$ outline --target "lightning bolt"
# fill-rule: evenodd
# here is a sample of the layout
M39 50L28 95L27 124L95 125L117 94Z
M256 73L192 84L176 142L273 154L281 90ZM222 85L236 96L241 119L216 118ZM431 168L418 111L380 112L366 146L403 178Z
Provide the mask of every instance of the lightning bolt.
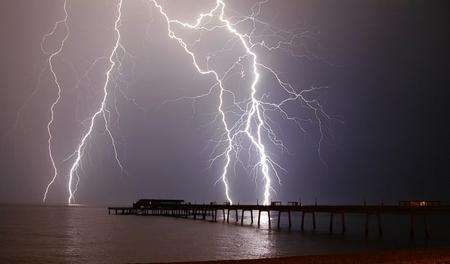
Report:
M318 144L318 155L323 162L320 150L324 140L324 135L328 130L326 122L333 118L325 112L318 99L312 98L308 95L328 87L316 87L300 90L280 76L275 69L261 62L257 51L262 50L268 52L280 50L286 51L292 56L298 58L303 57L290 50L301 37L303 33L280 30L257 18L261 11L263 5L269 2L268 0L260 1L253 6L251 15L227 18L225 13L228 8L224 0L215 0L215 5L206 12L199 14L193 23L185 22L171 18L158 0L147 0L164 20L167 26L167 36L178 44L191 59L192 65L199 74L213 77L214 83L206 93L195 96L179 98L171 101L188 99L193 101L211 95L213 90L218 89L217 114L213 120L219 122L224 131L217 140L211 141L216 143L210 161L211 165L220 159L225 160L216 184L221 181L225 190L225 196L229 203L233 203L229 181L230 167L234 161L236 175L236 163L244 163L241 159L242 152L246 147L243 142L248 142L248 157L252 157L252 150L256 153L257 158L253 165L249 166L250 174L261 175L264 181L263 198L263 205L270 204L272 193L276 191L273 185L274 178L281 184L279 171L287 171L269 155L266 140L282 150L288 149L272 127L273 121L268 113L277 112L285 119L294 123L302 132L306 132L301 123L312 123L313 119L304 119L291 115L286 109L288 104L299 101L301 106L312 113L321 135ZM103 85L103 95L99 106L89 119L89 123L79 142L74 153L63 161L73 159L69 172L68 182L69 204L74 201L79 182L79 171L87 145L94 131L97 120L103 119L105 131L111 142L115 159L123 172L125 171L119 157L115 139L110 128L108 102L115 68L120 72L122 67L120 51L126 56L133 57L122 45L120 31L123 0L118 0L116 8L117 14L114 24L116 38L111 51L107 57L109 64L105 73L106 79ZM217 51L214 55L207 55L206 66L201 66L199 55L194 50L194 46L201 40L198 39L192 43L177 33L178 28L194 32L211 32L224 29L231 37L227 44L233 47L239 46L241 53L228 69L221 73L209 65L211 57L222 52L231 51L230 47ZM48 63L52 78L57 87L57 97L50 107L51 116L47 127L48 133L48 150L54 173L45 191L43 201L45 202L48 192L58 175L58 171L52 149L52 135L55 108L61 99L62 87L53 66L53 59L60 54L69 35L67 1L64 0L65 17L61 20L57 21L51 31L44 36L41 45L43 52L49 56ZM250 82L247 88L249 96L241 100L225 83L236 68L240 69L241 79L250 74ZM261 88L261 77L266 74L271 77L277 85L287 96L274 102ZM64 25L66 34L55 52L46 52L42 45L47 38L54 35L59 25ZM278 37L287 35L272 45L258 39L265 36ZM243 33L238 30L240 24L250 22L252 27L249 33ZM269 33L256 36L256 24L262 24ZM116 85L118 92L127 100L140 108L135 99L130 98ZM226 96L232 96L231 106L226 105ZM115 106L116 115L120 117L116 104ZM247 62L249 69L245 70Z
M91 117L89 126L86 132L82 137L80 142L75 152L75 160L70 168L69 175L68 189L69 193L68 203L71 203L77 190L79 181L77 171L80 165L83 155L85 147L87 143L93 132L96 121L99 117L103 117L105 124L105 128L107 132L111 139L112 144L114 149L116 159L122 169L123 167L118 158L116 145L111 132L108 126L108 119L106 115L106 106L108 95L108 88L111 78L112 72L116 64L114 58L117 52L120 47L120 43L121 37L119 28L122 15L122 8L123 0L119 0L117 7L117 16L114 24L114 28L116 35L116 40L113 47L109 57L109 67L106 72L106 79L103 88L103 95L100 106L95 113ZM78 179L74 187L74 178L76 175Z
M112 72L117 63L114 59L118 50L122 48L120 44L120 31L119 31L121 15L121 11L123 0L120 0L117 5L117 16L114 25L114 29L116 33L117 37L112 50L108 58L110 64L106 72L106 79L103 88L103 96L99 107L89 120L89 125L86 132L82 136L80 142L77 146L75 152L63 161L75 158L69 170L68 190L69 194L68 203L71 203L78 188L79 178L77 171L79 169L86 145L93 132L96 121L100 116L104 120L105 126L105 130L110 139L113 149L115 159L124 174L126 172L123 165L119 158L116 142L109 127L109 112L106 108L108 93L108 87L110 83ZM62 86L54 67L54 59L62 53L65 43L69 37L69 29L68 22L69 18L68 9L68 0L65 0L63 5L64 13L63 19L56 21L51 30L43 36L41 43L41 49L44 54L48 56L48 66L53 82L57 88L57 96L50 106L50 119L47 125L48 139L48 150L49 156L53 170L53 174L45 190L43 197L43 203L47 200L48 193L59 174L55 159L53 153L53 130L55 118L55 109L61 99L62 91ZM65 32L64 36L58 47L55 51L47 51L45 48L45 43L48 38L54 36L60 25L64 26ZM79 81L85 77L96 63L104 57L100 57L93 62Z
M177 20L171 20L164 10L162 6L155 1L151 1L165 19L167 23L168 37L177 41L181 47L185 50L185 52L191 56L194 66L199 73L203 75L212 75L215 79L217 83L220 88L220 99L218 109L221 115L221 120L226 131L227 145L225 153L226 161L222 172L221 179L225 187L225 195L228 201L232 203L229 191L229 186L227 180L227 174L231 159L230 154L232 150L232 139L231 132L227 124L225 114L223 110L223 99L224 87L221 79L216 71L212 70L205 70L201 68L197 62L196 56L193 52L189 50L188 46L183 39L177 36L172 29L172 24L178 24L191 29L195 29L199 27L204 17L212 17L214 11L220 6L218 5L208 13L200 15L195 24L192 25L187 23L183 23Z
M283 80L275 70L260 62L255 49L260 47L268 51L283 49L287 46L293 46L296 39L300 37L300 33L290 33L290 40L280 41L271 46L263 41L253 42L252 37L256 29L256 23L261 23L269 27L269 25L256 19L260 12L262 7L268 0L258 2L252 9L252 15L241 19L236 22L232 22L225 17L226 3L222 0L215 0L215 6L207 12L199 14L194 24L170 18L162 5L155 0L150 0L164 18L167 25L168 37L175 40L192 59L193 66L201 75L212 75L216 83L207 93L198 96L178 98L172 102L184 99L194 100L209 95L214 87L219 87L219 103L217 108L224 131L224 140L217 141L226 145L225 150L212 158L212 163L221 157L225 159L220 179L223 183L227 200L231 203L230 190L227 178L233 151L236 158L239 162L239 151L243 149L239 137L244 134L258 154L258 160L251 170L259 170L264 180L263 205L270 205L271 193L274 189L272 185L273 176L282 184L277 170L286 170L268 155L263 138L265 134L273 144L285 150L286 148L282 140L278 138L270 125L271 120L265 112L276 110L286 119L293 122L305 133L301 123L307 121L290 115L284 108L289 102L301 101L304 107L312 111L318 124L321 136L318 145L319 158L323 161L320 151L324 138L325 123L322 119L329 120L333 118L324 111L319 101L315 99L307 99L305 95L324 88L325 87L317 87L297 92L293 85ZM207 67L203 68L198 64L199 60L189 44L181 37L176 34L173 25L189 30L210 32L220 29L224 29L236 39L242 48L244 53L222 77L218 72ZM236 99L236 95L225 87L223 81L235 66L239 65L243 68L242 63L246 59L250 60L252 81L249 87L250 96L244 109L235 101L233 105L244 112L234 124L227 123L227 112L224 106L224 94L229 93ZM273 76L279 87L288 94L287 98L275 103L267 100L268 96L258 96L260 82L262 71L266 71ZM237 25L249 20L252 22L253 28L249 34L244 34L238 31ZM219 24L210 25L213 18L219 19ZM290 51L291 56L298 57L299 56ZM243 69L241 75L245 75Z
M67 0L65 0L63 5L64 13L64 18L56 22L50 32L44 35L41 42L41 49L44 54L49 55L47 63L51 74L52 79L57 88L57 94L56 98L51 105L50 110L50 119L47 125L48 141L48 152L53 171L53 174L45 190L43 197L43 202L45 202L47 198L48 193L52 185L56 179L58 175L58 169L53 155L53 151L52 147L53 139L52 131L55 119L55 109L61 98L62 86L56 73L53 66L54 58L62 53L65 43L69 36L68 17L67 4ZM45 47L45 41L50 37L54 36L59 25L63 25L65 30L65 34L60 44L56 50L52 52L46 51Z

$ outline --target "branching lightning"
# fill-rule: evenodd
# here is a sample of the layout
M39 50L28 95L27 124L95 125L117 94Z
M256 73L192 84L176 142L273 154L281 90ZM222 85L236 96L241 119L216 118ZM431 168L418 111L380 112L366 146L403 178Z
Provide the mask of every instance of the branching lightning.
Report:
M75 154L75 160L72 165L69 172L69 179L68 186L69 194L68 203L71 203L77 190L79 180L75 184L75 188L73 185L74 178L77 173L77 169L79 168L85 146L94 129L96 119L100 116L104 119L105 123L105 127L108 134L112 140L111 140L114 150L116 159L123 170L123 168L117 154L117 149L113 138L111 132L108 127L108 119L106 116L106 106L108 95L108 86L110 82L112 71L116 63L114 57L120 45L120 39L121 37L119 28L122 14L122 6L123 0L120 0L117 5L117 10L118 14L114 24L114 29L116 33L117 37L109 58L110 65L106 73L106 79L104 84L103 89L104 94L99 108L93 115L90 120L90 124L88 129L81 139L80 143L77 148Z
M63 51L64 45L69 36L68 17L67 4L67 0L64 0L64 18L60 20L55 23L52 29L49 33L45 34L41 42L41 49L44 54L49 55L48 60L48 64L51 76L57 88L57 96L51 105L50 110L50 119L47 126L48 138L48 151L53 171L53 175L45 190L43 198L43 202L46 202L48 192L50 188L56 179L58 175L58 171L56 163L53 154L52 143L53 140L52 129L55 119L55 108L59 102L61 98L62 86L54 69L53 61L55 57L59 55ZM63 25L65 29L65 33L64 37L59 46L55 51L51 52L47 52L44 47L46 39L54 35L59 25Z
M264 180L263 204L269 205L271 197L271 193L274 189L272 185L272 175L281 183L277 169L285 170L267 154L263 138L265 133L272 142L277 146L285 149L283 142L277 138L269 123L270 119L265 113L274 109L281 113L283 117L296 123L303 130L299 119L290 115L282 107L288 103L299 100L305 104L307 108L314 111L316 119L319 123L321 135L318 151L320 156L320 148L323 138L321 117L330 118L323 110L318 100L308 100L303 95L317 88L296 92L291 84L282 80L275 70L259 62L258 57L254 49L259 46L269 51L278 49L285 45L291 45L293 42L279 42L274 46L270 46L262 41L253 44L251 34L243 34L236 29L236 25L247 20L255 21L255 16L259 14L262 5L269 1L258 2L252 16L243 19L233 23L225 17L226 3L222 0L216 0L216 5L206 13L201 13L193 24L170 18L162 6L155 0L150 0L165 19L168 26L168 37L177 41L179 44L192 59L193 65L200 74L208 74L213 76L220 90L217 110L220 115L225 132L225 142L218 141L226 144L225 150L212 158L212 163L221 157L225 158L222 174L220 178L224 184L226 197L232 203L227 177L232 156L232 151L238 157L241 146L239 138L242 134L246 136L256 150L259 160L254 166L255 170L260 170ZM183 38L176 35L173 28L174 24L186 29L210 32L219 29L226 29L233 37L237 39L244 52L228 71L222 76L216 71L209 68L203 69L199 65L197 57ZM237 122L231 125L227 121L227 114L224 108L224 93L231 93L235 99L233 92L224 87L223 81L232 68L241 64L244 59L250 60L252 81L249 88L250 96L244 109L235 104L239 108L243 110ZM276 103L263 100L268 98L263 96L258 97L258 87L263 69L274 77L279 85L289 96L280 102ZM217 25L207 26L208 22L204 20L215 18L221 22ZM209 93L189 98L194 99L209 95L211 91Z
M71 155L66 160L74 158L72 165L69 172L68 189L69 194L68 203L70 204L73 200L78 187L79 180L79 176L77 172L79 168L83 154L84 149L94 129L95 123L98 117L102 117L105 123L105 130L111 141L114 153L114 157L122 172L126 172L119 158L118 152L115 140L109 126L109 119L107 115L106 103L108 96L108 86L110 82L112 72L116 64L114 58L118 49L120 48L120 31L119 31L121 15L122 0L117 3L117 10L118 14L114 26L117 38L109 57L108 58L110 64L106 72L106 80L103 89L104 93L98 110L91 116L88 128L82 137L77 147L75 152ZM47 200L48 192L58 176L58 170L53 153L53 127L55 119L55 109L61 99L62 93L62 85L54 68L54 58L62 53L65 43L69 37L69 33L68 21L69 17L68 10L68 0L65 0L63 8L64 10L64 18L57 21L49 32L43 36L41 43L41 49L44 54L48 55L48 65L52 79L57 88L57 96L50 106L50 119L47 126L48 136L48 150L49 156L53 170L53 174L45 190L43 197L43 203ZM54 36L60 24L64 26L65 32L64 36L57 49L50 52L45 50L45 43L48 38ZM90 66L86 75L94 65L102 58L97 58Z
M200 75L212 76L214 83L207 92L196 96L179 98L171 101L187 99L194 100L212 95L214 90L218 88L218 103L216 107L217 113L213 122L219 122L223 131L218 140L214 140L215 146L210 161L210 165L222 159L223 163L217 182L222 182L225 190L225 196L229 203L233 203L229 176L232 164L242 163L241 156L246 147L248 158L256 154L255 162L250 167L250 174L261 175L264 182L263 195L263 204L270 204L272 194L275 190L273 184L274 178L280 183L279 171L285 171L283 167L271 158L266 144L270 143L283 150L288 149L272 127L273 122L268 113L277 112L283 118L294 123L304 133L303 122L315 122L321 135L318 144L318 154L322 161L320 150L324 139L327 121L333 118L324 111L319 101L306 95L325 88L317 87L303 90L299 90L280 76L274 68L264 64L258 55L260 51L271 52L277 50L284 50L294 57L300 57L289 49L302 34L276 29L257 18L262 8L269 0L259 1L252 8L251 16L227 17L226 12L229 8L224 0L212 0L216 4L206 12L199 14L193 23L185 22L171 18L159 0L145 0L163 19L167 27L167 38L174 40L192 61L192 65ZM115 160L124 173L124 168L119 158L117 146L109 125L109 111L107 106L115 68L119 71L122 66L119 52L128 53L121 43L120 25L121 26L123 0L118 0L116 8L117 12L114 27L116 38L108 57L109 65L105 73L106 79L103 85L103 93L99 107L88 119L89 124L82 136L74 152L65 160L72 160L68 178L69 205L74 201L79 181L79 171L87 145L94 131L97 120L103 119L105 131L111 140ZM58 171L52 150L53 138L52 134L55 110L61 98L62 86L54 69L53 61L56 56L60 55L69 36L67 0L64 0L64 18L56 22L50 32L44 36L41 45L43 52L48 55L48 64L53 81L57 88L57 97L50 107L50 120L47 127L48 135L48 150L53 170L53 174L44 194L43 201L46 201L48 192L58 175ZM240 54L228 69L222 72L209 65L211 56L206 57L206 65L202 65L201 60L194 47L199 40L190 43L178 30L184 30L190 32L220 32L230 39L229 44L234 48L239 46ZM249 97L242 99L226 85L226 81L237 68L242 78L249 76L249 83L246 89ZM261 81L262 76L270 76L285 95L283 99L274 101L263 91ZM67 31L57 50L48 53L44 48L44 43L47 38L54 35L59 25L63 25ZM262 24L269 32L266 36L279 36L278 31L288 36L271 45L256 37L256 24ZM313 113L314 119L303 119L289 114L286 108L291 102L300 102L302 107ZM250 32L242 33L239 29L239 25L248 22L252 25ZM135 99L128 98L119 87L116 87L125 99L138 106ZM227 96L233 98L231 104L226 100ZM116 106L116 114L120 116ZM225 48L216 53L224 52Z

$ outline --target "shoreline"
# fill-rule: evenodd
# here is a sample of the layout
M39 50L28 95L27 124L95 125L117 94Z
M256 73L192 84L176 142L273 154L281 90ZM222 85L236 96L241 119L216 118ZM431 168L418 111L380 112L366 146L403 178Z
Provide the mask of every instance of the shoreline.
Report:
M339 254L314 255L298 256L252 259L230 260L200 261L176 262L172 262L170 263L183 264L213 264L224 263L229 264L233 263L242 264L291 264L295 263L304 264L321 264L334 263L338 264L363 263L399 263L403 264L410 263L420 264L435 263L450 263L450 248L443 248L439 249L393 250L384 250L363 252L359 253Z

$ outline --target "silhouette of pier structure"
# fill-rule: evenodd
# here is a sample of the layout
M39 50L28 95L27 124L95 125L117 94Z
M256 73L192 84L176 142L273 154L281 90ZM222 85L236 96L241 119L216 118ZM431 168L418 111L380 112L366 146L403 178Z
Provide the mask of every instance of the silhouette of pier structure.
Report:
M416 217L423 217L425 226L424 234L426 239L430 239L430 229L427 219L428 215L450 214L450 206L444 206L437 202L426 201L421 203L402 201L397 205L385 205L382 203L378 205L367 205L364 201L364 205L303 205L297 202L290 202L284 205L279 202L272 202L271 205L231 204L227 203L219 204L212 202L208 204L196 204L186 203L182 200L143 199L133 203L133 207L108 207L108 214L125 215L158 216L165 216L198 220L202 220L214 222L218 222L218 215L222 215L221 221L227 223L234 222L244 226L244 215L247 211L250 215L250 225L254 225L254 214L256 211L257 217L257 226L260 227L262 214L267 214L267 223L270 230L272 228L271 217L271 213L277 214L277 229L280 229L282 214L287 214L288 228L291 229L292 225L292 218L294 213L299 214L301 219L300 226L301 231L305 231L305 217L310 216L312 220L312 230L317 230L316 218L317 214L329 214L329 233L333 234L335 216L340 216L341 232L344 235L347 229L345 218L349 214L353 214L365 216L364 229L365 238L369 238L370 218L376 218L378 237L383 237L382 215L400 215L409 216L410 220L410 237L414 239L416 232ZM234 215L233 219L229 218Z

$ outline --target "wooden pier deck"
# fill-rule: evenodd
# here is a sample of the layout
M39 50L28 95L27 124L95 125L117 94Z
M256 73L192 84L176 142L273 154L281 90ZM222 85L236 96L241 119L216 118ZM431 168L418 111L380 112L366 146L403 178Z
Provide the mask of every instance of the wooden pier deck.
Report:
M357 214L365 216L364 234L366 238L369 236L369 224L371 217L376 218L378 235L383 236L382 215L402 215L409 216L410 220L410 236L414 239L416 232L416 218L420 216L423 217L425 225L424 232L426 240L430 238L430 233L427 218L430 215L435 215L450 214L450 206L437 205L433 206L378 205L300 205L296 203L291 203L288 205L274 204L276 205L244 205L217 204L213 203L207 204L198 204L182 203L178 204L148 204L144 206L124 207L108 207L108 214L154 216L167 216L180 218L206 220L216 222L218 214L222 215L222 221L228 223L231 221L244 225L244 215L247 211L250 215L250 225L254 225L254 213L257 213L257 226L260 227L262 213L268 215L268 227L272 229L271 217L271 213L277 214L277 228L279 229L282 214L287 214L288 224L289 230L292 226L292 214L297 213L301 214L301 222L300 227L302 231L305 229L305 217L312 217L312 229L316 231L316 215L320 213L326 213L330 216L329 232L333 234L334 220L335 216L341 217L341 233L346 233L346 215L351 214ZM229 219L231 215L234 219Z

